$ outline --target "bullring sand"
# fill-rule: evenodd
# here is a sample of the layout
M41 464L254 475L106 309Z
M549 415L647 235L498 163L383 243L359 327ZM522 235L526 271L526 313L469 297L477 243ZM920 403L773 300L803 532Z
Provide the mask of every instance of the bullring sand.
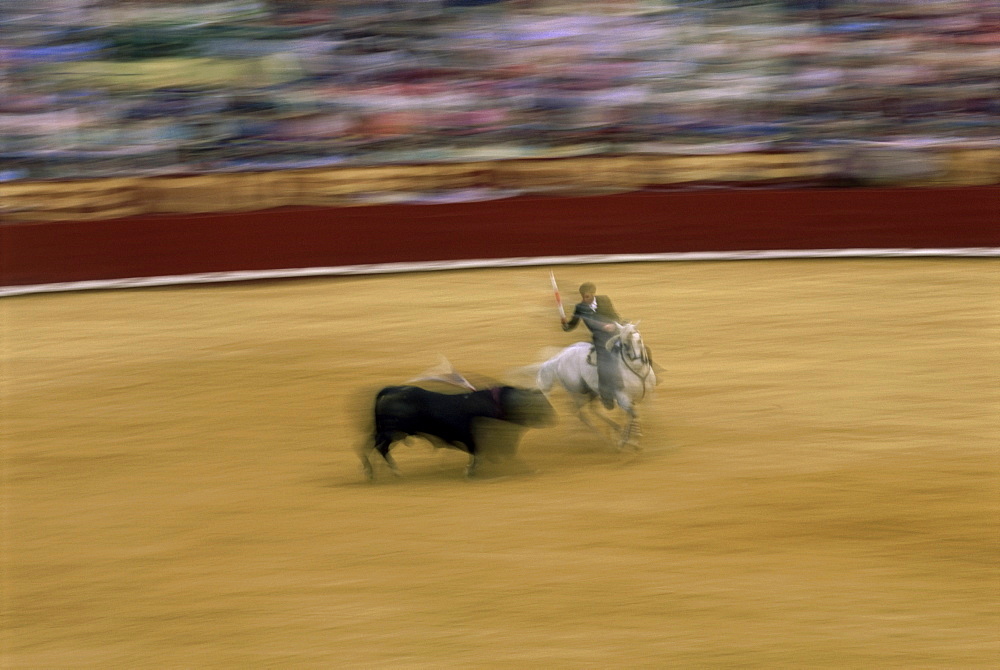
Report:
M4 668L778 668L995 668L1000 657L1000 521L1000 316L996 261L950 259L676 263L555 267L565 296L580 281L594 280L640 328L667 374L654 397L643 403L643 454L627 458L578 425L558 393L559 425L527 433L519 452L530 473L489 470L473 482L463 479L464 454L416 442L395 451L404 476L364 483L355 454L371 392L380 385L404 381L446 357L463 373L499 379L584 335L560 331L546 268L487 270L31 296L3 300L3 640L0 663Z

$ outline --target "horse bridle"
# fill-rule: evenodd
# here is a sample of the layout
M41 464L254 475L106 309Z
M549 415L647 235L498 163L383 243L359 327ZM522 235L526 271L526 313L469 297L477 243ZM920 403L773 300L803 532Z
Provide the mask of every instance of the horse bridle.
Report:
M641 352L635 357L626 356L624 342L620 337L618 345L619 356L626 368L641 381L643 396L644 397L646 391L645 384L651 370L648 359L645 353L645 345L640 341ZM640 360L643 365L637 370L631 365L634 360ZM641 374L639 373L645 366L645 372Z

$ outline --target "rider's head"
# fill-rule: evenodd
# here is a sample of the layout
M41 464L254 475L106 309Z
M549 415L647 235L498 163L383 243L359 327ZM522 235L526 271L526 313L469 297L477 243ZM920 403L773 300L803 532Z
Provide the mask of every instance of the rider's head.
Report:
M585 282L579 288L579 292L584 302L589 302L594 299L596 292L596 285L590 282Z

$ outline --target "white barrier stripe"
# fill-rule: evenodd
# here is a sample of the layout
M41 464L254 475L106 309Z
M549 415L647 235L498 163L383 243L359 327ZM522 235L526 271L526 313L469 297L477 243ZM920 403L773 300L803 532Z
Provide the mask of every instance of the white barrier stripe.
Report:
M972 247L932 249L849 249L741 251L723 252L693 252L525 257L442 261L382 263L323 267L239 271L95 280L0 287L0 298L13 296L42 293L95 290L127 289L177 285L315 277L402 273L471 269L566 265L626 263L795 259L868 258L917 258L922 257L989 258L1000 257L1000 247Z

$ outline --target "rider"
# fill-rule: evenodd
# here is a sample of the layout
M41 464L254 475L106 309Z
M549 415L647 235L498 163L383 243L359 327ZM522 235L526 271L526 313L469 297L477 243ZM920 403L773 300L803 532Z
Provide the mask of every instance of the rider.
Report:
M573 330L581 320L591 332L595 348L598 372L598 384L601 400L606 409L614 409L614 393L622 384L617 360L614 351L609 351L606 345L609 339L617 333L616 323L622 322L609 297L604 295L596 295L596 286L589 281L579 287L581 301L576 305L571 318L562 318L562 327L564 331Z

